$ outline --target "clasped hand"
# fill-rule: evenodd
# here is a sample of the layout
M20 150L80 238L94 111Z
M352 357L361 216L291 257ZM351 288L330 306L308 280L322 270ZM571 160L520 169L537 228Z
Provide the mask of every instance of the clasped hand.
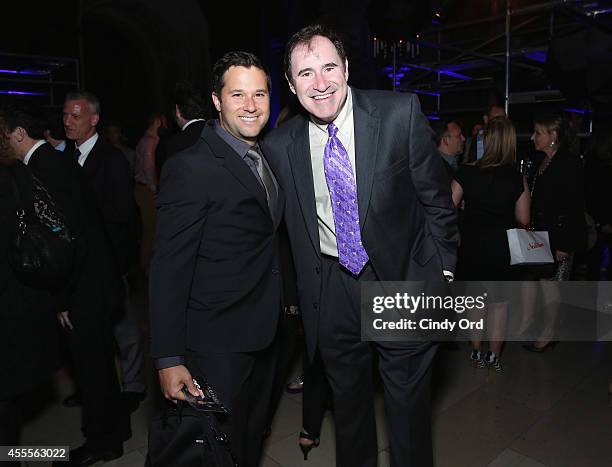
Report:
M183 364L158 370L161 391L165 398L175 403L179 400L183 401L187 400L182 388L185 387L189 393L195 397L204 397L203 391L196 386L188 369Z

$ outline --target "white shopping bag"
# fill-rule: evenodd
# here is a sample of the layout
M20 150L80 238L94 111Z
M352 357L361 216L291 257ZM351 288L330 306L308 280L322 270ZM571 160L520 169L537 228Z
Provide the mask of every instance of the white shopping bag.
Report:
M547 231L534 231L522 229L507 229L507 235L510 253L510 265L532 265L553 263L554 261L551 251L548 233Z

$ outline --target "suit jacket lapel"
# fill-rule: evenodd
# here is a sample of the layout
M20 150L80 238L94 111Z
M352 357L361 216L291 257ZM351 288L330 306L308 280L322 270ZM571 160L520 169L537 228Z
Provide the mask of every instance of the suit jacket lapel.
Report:
M373 180L378 150L378 141L380 126L380 119L375 114L375 110L372 106L359 91L351 88L353 101L353 110L355 145L355 157L360 227L363 229L367 214L372 191Z
M288 147L289 159L297 194L308 233L311 241L316 252L320 254L320 246L318 232L318 227L312 168L308 130L308 122L305 118L303 123L299 128L294 140Z
M222 159L222 164L248 191L254 195L257 201L269 217L270 215L265 189L261 185L245 162L237 153L218 136L211 127L207 125L203 131L202 136L210 147L213 153L217 158Z
M97 170L101 162L100 157L98 157L98 150L101 144L102 144L100 136L92 148L87 157L83 166L83 170L88 176L92 176Z
M274 224L275 230L277 229L283 217L284 210L285 204L285 197L284 192L278 184L278 192L277 203L275 211Z

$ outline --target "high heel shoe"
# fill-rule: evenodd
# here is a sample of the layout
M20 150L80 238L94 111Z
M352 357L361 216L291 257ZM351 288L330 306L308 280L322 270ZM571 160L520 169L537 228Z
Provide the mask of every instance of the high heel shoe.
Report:
M486 367L486 364L482 356L480 351L477 349L472 349L469 360L472 367L481 369Z
M308 453L314 448L318 447L320 443L320 439L306 432L301 431L299 435L299 446L304 456L304 460L308 460ZM303 439L311 441L311 443L303 443L302 440Z
M549 347L552 351L553 350L557 343L557 341L549 341L549 342L542 346L536 346L535 343L527 344L523 345L523 348L528 351L536 353L544 353Z

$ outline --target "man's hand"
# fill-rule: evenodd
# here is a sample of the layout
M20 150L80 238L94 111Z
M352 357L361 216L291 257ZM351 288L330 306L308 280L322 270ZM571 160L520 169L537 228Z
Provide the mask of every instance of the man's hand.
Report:
M178 365L176 366L158 370L161 389L162 393L166 399L170 400L176 403L177 399L185 402L186 398L182 391L182 387L186 387L189 393L196 397L204 397L203 391L199 389L194 385L192 377L187 368L183 365Z
M69 318L69 314L68 310L63 312L57 313L57 318L61 325L65 330L72 330L73 326Z

